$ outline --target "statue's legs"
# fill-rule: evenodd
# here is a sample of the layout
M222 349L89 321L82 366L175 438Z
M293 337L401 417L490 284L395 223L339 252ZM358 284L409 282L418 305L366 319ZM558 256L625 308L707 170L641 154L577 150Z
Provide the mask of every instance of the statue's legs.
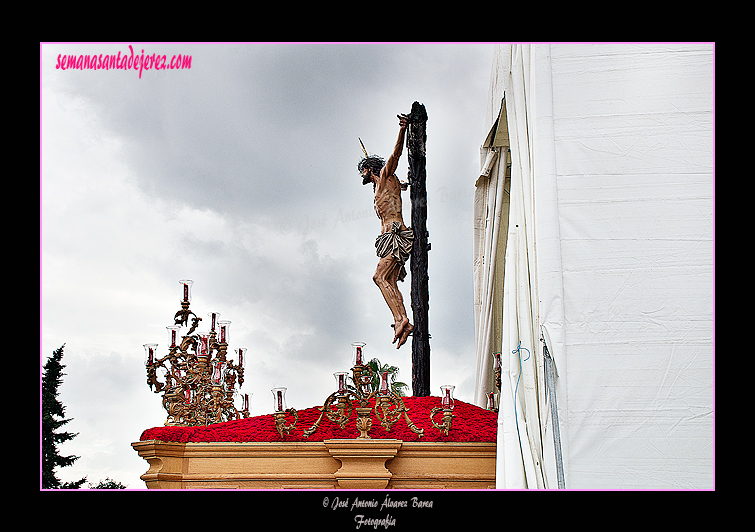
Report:
M397 282L401 264L392 255L388 255L379 260L373 280L380 290L393 315L394 321L394 343L398 340L397 348L404 344L413 327L409 322L403 301L403 297L397 286Z

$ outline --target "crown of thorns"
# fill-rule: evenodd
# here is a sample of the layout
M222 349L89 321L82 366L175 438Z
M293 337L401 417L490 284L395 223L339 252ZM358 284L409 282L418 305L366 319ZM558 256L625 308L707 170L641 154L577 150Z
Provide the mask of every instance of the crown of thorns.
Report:
M358 169L360 173L363 172L364 168L368 168L376 174L380 172L381 168L385 165L385 161L380 157L376 155L370 156L362 143L361 139L359 139L360 144L364 153L364 157L358 165Z

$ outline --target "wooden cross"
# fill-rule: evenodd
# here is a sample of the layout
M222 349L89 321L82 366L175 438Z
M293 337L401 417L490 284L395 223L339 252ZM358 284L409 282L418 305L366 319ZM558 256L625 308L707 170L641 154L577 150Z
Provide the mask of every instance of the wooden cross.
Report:
M428 252L430 248L426 226L427 214L426 171L426 129L427 115L424 105L414 101L410 115L407 142L409 166L408 180L410 185L411 215L411 224L414 234L414 242L410 258L411 284L411 305L413 313L414 325L412 341L412 389L414 397L430 396L430 352L428 314L429 307L428 272Z

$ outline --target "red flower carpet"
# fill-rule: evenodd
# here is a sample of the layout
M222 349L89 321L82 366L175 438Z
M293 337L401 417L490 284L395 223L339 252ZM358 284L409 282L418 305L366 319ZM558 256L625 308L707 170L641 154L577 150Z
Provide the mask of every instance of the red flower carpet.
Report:
M285 442L320 441L339 438L352 439L360 435L355 426L356 411L352 409L351 417L344 429L324 416L318 430L308 438L304 438L303 432L313 426L320 414L318 407L298 411L299 420L291 434L281 437L277 432L272 414L264 415L203 426L189 427L157 427L145 430L139 440L158 440L168 442ZM372 410L373 425L369 433L371 438L392 438L407 441L448 442L496 442L497 413L457 400L455 402L453 425L447 436L431 425L429 416L432 409L440 406L440 397L403 397L410 418L418 428L425 429L422 437L410 430L403 415L389 432L384 429ZM439 425L442 421L442 413L437 413L434 419ZM293 423L294 417L287 413L287 423Z

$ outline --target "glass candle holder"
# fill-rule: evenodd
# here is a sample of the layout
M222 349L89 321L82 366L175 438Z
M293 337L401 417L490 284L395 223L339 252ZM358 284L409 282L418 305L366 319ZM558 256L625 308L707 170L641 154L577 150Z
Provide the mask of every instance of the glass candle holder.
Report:
M491 391L487 395L487 409L490 410L497 410L497 395L496 393Z
M174 326L169 326L165 328L169 331L170 331L170 347L174 349L177 345L177 338L178 332L182 326L178 325L172 325Z
M193 284L193 280L184 279L179 281L182 286L182 302L191 302L191 288Z
M352 364L355 366L364 364L364 354L363 349L366 344L362 342L355 342L351 344L353 349Z
M389 390L388 378L389 372L386 371L381 373L381 379L380 390L379 390L381 394L387 394Z
M210 331L213 332L216 330L216 326L218 318L220 314L216 312L211 312L207 314L210 319Z
M198 333L199 339L198 356L203 357L209 357L209 339L210 333L205 332Z
M339 393L343 393L346 391L346 387L348 372L337 372L333 374L337 383Z
M152 343L144 344L145 352L145 366L151 366L154 362L156 349L158 344Z
M285 397L287 388L283 387L278 387L271 390L273 394L274 400L274 406L275 412L282 412L287 410L286 398Z
M249 412L249 394L244 393L246 394L243 395L243 405L242 410L245 411Z
M215 385L220 385L223 381L224 372L225 366L225 362L218 360L213 364L212 383Z
M219 343L225 343L225 344L229 343L229 330L231 322L227 320L222 321L218 321L218 325L220 329L219 339Z
M498 352L496 353L492 353L493 361L493 369L496 370L500 370L501 368L501 354L502 353Z
M246 348L238 348L234 351L236 351L238 359L238 366L242 368L244 368L244 367Z
M441 403L444 409L454 409L454 404L453 391L456 386L450 385L444 385L440 387L441 391Z

